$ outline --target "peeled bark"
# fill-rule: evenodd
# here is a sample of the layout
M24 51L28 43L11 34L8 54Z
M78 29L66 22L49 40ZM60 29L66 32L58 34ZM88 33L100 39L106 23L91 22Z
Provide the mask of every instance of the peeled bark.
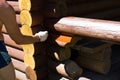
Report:
M77 35L87 37L99 39L104 40L115 42L120 42L120 22L110 21L104 20L92 19L84 18L70 17L67 17L60 19L54 26L55 29L60 32L64 33L68 33L73 35Z

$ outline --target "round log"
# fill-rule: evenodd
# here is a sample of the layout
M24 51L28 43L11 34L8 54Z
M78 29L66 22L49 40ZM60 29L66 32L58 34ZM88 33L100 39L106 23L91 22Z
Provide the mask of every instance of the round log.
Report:
M31 7L31 1L29 0L18 0L19 4L19 8L21 11L24 10L30 11Z
M24 59L24 52L20 50L13 48L9 46L6 46L7 50L8 51L10 56L19 60L23 61ZM16 53L17 53L17 54L16 55Z
M20 13L20 21L22 25L26 25L31 26L32 24L32 18L30 12L26 11L27 10L22 10Z
M48 64L50 69L62 75L63 76L70 78L68 79L73 79L79 76L81 76L82 72L83 72L82 68L79 67L75 62L71 60L67 60L63 62L58 62L51 60L50 59Z
M50 55L50 57L54 59L59 61L63 61L69 59L71 55L71 51L70 48L61 47L57 45L49 45L47 50L49 55Z
M35 64L33 56L34 52L34 45L32 44L28 44L26 45L22 45L22 47L24 51L25 55L24 56L24 63L27 65L25 66L30 66L33 70L35 68ZM26 25L23 25L21 28L21 30L22 34L30 36L32 35L32 31L30 27Z
M102 61L97 60L86 57L82 56L78 56L80 57L76 58L76 61L78 64L79 65L91 70L99 73L106 74L110 71L111 65L111 60L109 59Z
M98 39L110 41L115 42L120 42L120 35L119 37L120 33L120 22L112 21L103 20L93 19L84 18L70 17L66 17L61 19L54 25L54 27L55 29L60 32L64 33L68 33L73 35L77 35L87 37Z
M33 80L37 80L37 76L35 70L33 69L29 66L27 66L25 72L28 79Z

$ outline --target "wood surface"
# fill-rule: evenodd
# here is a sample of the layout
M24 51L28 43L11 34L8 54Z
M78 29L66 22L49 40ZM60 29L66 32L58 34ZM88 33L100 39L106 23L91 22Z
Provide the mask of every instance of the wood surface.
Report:
M82 68L78 66L75 62L71 60L67 60L62 62L58 62L51 60L50 59L48 65L50 69L62 75L63 76L64 76L70 79L74 79L79 76L81 76L82 72L83 72Z
M120 29L119 25L120 27L120 22L112 21L105 20L93 19L84 18L72 17L65 17L61 19L54 25L54 27L55 29L60 32L64 33L68 33L70 34L82 36L91 38L103 40L115 42L119 42L120 40L119 33L120 35L119 31L120 33Z

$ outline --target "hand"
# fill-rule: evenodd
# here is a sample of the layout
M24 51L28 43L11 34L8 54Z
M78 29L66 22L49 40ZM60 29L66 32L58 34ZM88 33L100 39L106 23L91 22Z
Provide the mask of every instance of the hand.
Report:
M37 35L40 39L40 42L42 42L46 40L48 36L48 31L41 31L35 34L36 37Z

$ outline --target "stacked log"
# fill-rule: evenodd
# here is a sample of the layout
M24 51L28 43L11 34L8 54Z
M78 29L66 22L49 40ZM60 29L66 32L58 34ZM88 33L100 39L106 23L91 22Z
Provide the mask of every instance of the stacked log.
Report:
M16 20L23 33L32 35L41 30L48 30L49 32L49 37L47 41L42 43L37 43L29 45L30 52L30 56L28 60L28 54L26 58L26 53L23 47L23 46L18 45L13 41L11 39L8 35L6 29L5 31L4 25L2 30L6 39L5 42L7 46L8 51L12 58L16 70L17 76L18 79L23 80L27 80L27 78L29 78L33 80L45 80L45 78L52 80L63 79L73 80L73 79L77 78L82 75L83 69L80 67L83 66L92 70L100 73L104 73L104 74L108 72L111 65L110 58L111 54L110 45L108 45L108 43L106 48L106 43L103 47L107 49L106 50L100 47L90 48L89 45L93 45L93 43L86 46L78 47L77 42L83 38L88 38L99 39L104 41L108 41L112 42L119 43L120 40L119 35L119 22L101 20L97 20L98 18L101 19L110 19L119 21L118 14L120 10L119 8L120 4L118 0L100 0L102 1L93 0L48 0L44 2L43 0L37 1L39 0L19 0L19 2L16 0L9 0L8 3L12 6L16 13ZM76 54L71 52L71 48L73 48L79 52L79 57L75 57ZM50 78L47 77L48 73L48 68L49 66L49 71L54 73L56 73L48 77L50 77ZM88 43L89 41L84 39L83 43ZM77 58L77 60L73 61L71 57ZM55 78L51 77L57 75L55 74L58 74L59 78L53 77ZM77 16L75 17L65 17L66 16ZM97 18L95 19L87 19L89 18ZM81 17L88 17L86 18L79 18ZM73 46L77 44L77 47ZM88 52L84 52L88 50L90 51ZM15 53L19 54L19 56L15 54ZM27 2L29 4L24 4ZM78 37L73 37L77 35ZM92 63L90 64L85 64L87 63ZM25 16L23 15L27 15L27 17ZM81 51L82 48L82 53ZM96 52L93 51L95 50ZM30 63L33 62L32 64Z
M29 5L28 2L24 2L27 3L27 5L26 4L22 4L20 7L18 7L19 6L18 0L7 0L7 2L12 6L16 13L20 13L21 10L21 8L25 8L31 11L30 12L36 12L36 11L40 11L43 8L43 1L34 1L34 0L31 0L31 2L29 2ZM24 6L26 5L27 7ZM31 4L31 3L33 3ZM28 0L29 1L29 0ZM29 6L29 7L28 6Z
M77 35L90 38L99 39L100 41L100 39L104 41L111 41L110 44L105 44L101 43L103 44L96 42L97 43L92 42L88 43L90 41L84 40L82 41L84 42L79 45L80 46L79 51L79 55L81 55L77 58L76 63L77 61L80 66L83 66L97 72L105 74L109 72L111 65L110 56L111 58L111 51L110 46L111 42L118 42L119 44L119 39L118 40L114 37L111 36L115 36L117 37L118 32L116 32L120 30L118 28L117 24L118 26L120 24L119 22L112 21L99 20L91 19L86 19L85 21L85 18L80 18L83 20L79 21L81 19L79 18L71 17L67 17L62 20L58 21L59 22L54 25L54 26L56 30L62 33L68 33L73 35ZM93 32L93 36L91 36L93 30L94 31L96 32ZM92 53L96 53L94 54L92 56ZM87 21L87 24L84 22ZM113 27L114 26L116 25L117 23L116 27ZM105 34L109 34L109 36L107 35ZM113 26L112 26L113 23L114 25ZM118 36L118 37L120 36L118 34ZM105 38L102 37L106 36L105 37ZM93 46L96 45L96 47ZM93 25L95 24L96 26ZM108 27L106 26L109 25ZM70 19L70 23L69 21ZM116 23L115 24L114 23L114 22ZM68 27L69 25L69 29ZM114 29L115 31L113 31ZM116 35L115 33L116 33L117 33ZM100 37L101 35L101 39ZM91 45L91 49L90 47ZM77 25L78 24L80 25ZM88 32L85 32L86 31ZM101 32L102 31L104 32ZM112 33L109 33L110 32ZM86 34L87 33L89 34ZM96 37L93 37L94 36Z
M114 0L108 1L110 0L104 0L98 1L94 0L90 1L92 0L88 1L90 0L74 0L76 1L68 0L61 0L63 1L55 0L54 2L50 0L48 0L48 3L46 5L46 11L45 13L47 17L56 17L71 16L79 16L79 17L84 15L96 12L103 11L119 7L119 2L118 0L112 1Z
M67 60L62 62L58 62L57 60L57 62L52 60L50 60L48 64L50 69L51 70L62 75L62 76L66 77L71 80L75 80L74 79L81 76L83 70L81 69L83 68L81 68L76 64L77 63L71 60Z
M21 29L22 34L25 35L32 36L33 35L32 31L30 27L32 23L32 18L30 14L31 5L31 1L29 0L21 0L17 1L19 2L20 16L20 22L22 26ZM22 45L22 46L24 53L24 62L27 67L26 70L26 74L29 79L33 80L37 80L37 76L35 70L34 72L35 67L35 63L33 55L34 55L34 45L32 44L28 44L26 45Z
M120 4L118 0L112 1L114 0L108 1L110 0L104 0L98 1L94 0L90 1L92 0L73 0L75 1L67 0L47 0L45 4L45 9L44 14L45 18L44 20L44 24L47 28L49 32L55 34L55 33L58 34L58 32L62 32L57 30L56 32L56 26L53 24L56 24L59 20L61 17L68 16L86 17L100 19L111 19L116 18L118 19L113 19L115 20L119 19L117 18L119 16L118 12L119 14L119 5L120 7L119 3ZM68 35L69 32L64 33ZM79 33L81 32L77 32L75 33ZM74 31L69 31L72 32ZM66 28L65 30L67 30ZM79 31L81 31L80 29ZM87 35L89 35L88 33Z
M75 51L79 53L74 53L73 51L73 54L78 54L77 58L75 59L78 64L85 67L86 68L87 68L96 72L97 72L101 73L106 74L110 71L111 65L111 52L112 54L111 48L111 44L109 43L107 43L99 41L89 40L87 42L84 40L80 40L82 41L78 41L78 42L73 48L72 46L73 50L77 50Z
M28 80L27 76L26 78L25 71L26 67L23 60L24 60L23 57L24 57L24 53L20 45L18 45L12 40L11 39L7 34L4 34L4 38L7 50L9 54L12 58L12 61L15 68L16 78L19 80Z
M118 19L119 15L119 12L120 8L119 10L120 5L118 4L120 4L118 0L112 1L114 0L108 1L110 0L103 0L99 1L95 0L73 0L75 1L67 0L47 0L45 4L44 17L45 15L44 24L47 28L49 31L53 33L53 32L57 33L53 26L54 26L55 22L56 24L58 20L59 21L60 18L68 16L82 17L89 18L99 19L112 20L116 20ZM117 18L117 19L113 19L116 18Z
M48 70L46 66L47 66L47 58L45 50L45 46L41 46L46 44L45 43L41 43L29 44L27 48L30 50L28 51L26 51L26 44L24 48L23 45L18 45L11 39L7 33L7 32L4 26L3 26L2 30L3 34L4 32L5 42L7 46L7 49L9 53L14 60L13 63L19 61L22 62L21 66L23 66L24 69L18 65L19 64L14 64L16 71L15 70L18 79L23 80L28 80L29 77L32 80L44 80L42 79L46 78ZM29 0L7 0L7 1L13 8L16 14L16 20L22 33L26 35L32 35L41 30L45 30L45 27L43 27L43 16L42 12L43 8L43 0L39 1ZM15 61L16 59L17 61ZM18 72L18 76L17 74ZM22 77L21 75L22 73ZM15 54L16 53L18 54ZM39 58L41 59L38 59Z
M84 18L72 17L65 17L61 19L54 25L54 28L58 31L62 33L68 33L73 35L77 35L81 36L86 37L97 39L103 40L110 41L114 42L119 43L120 40L119 35L120 27L119 29L120 23L120 22L114 21L105 20L93 19Z
M116 31L118 27L119 22L115 23L110 21L111 22L107 21L95 20L95 19L112 19L118 16L119 16L119 1L115 0L116 1L110 0L112 1L107 0L103 0L99 1L95 0L58 0L47 0L45 4L44 17L45 15L44 24L44 25L50 33L50 38L48 42L48 47L50 47L48 52L53 60L53 61L58 62L59 59L60 61L60 56L58 59L58 54L56 59L55 54L57 53L54 53L55 51L61 53L62 53L63 50L65 53L63 54L67 56L67 57L63 59L67 60L71 59L71 56L76 57L73 55L67 55L65 50L62 49L65 48L72 47L62 41L57 41L56 39L60 37L61 35L65 35L67 37L72 37L76 35L83 38L88 38L99 39L105 41L115 42L119 43L119 38L118 40L119 35L115 34L114 32L119 33L119 31L117 32ZM92 56L90 57L94 58L97 55L101 56L100 57L100 58L97 56L98 59L101 59L99 60L97 65L100 65L100 68L95 70L92 70L101 73L106 73L109 71L110 63L111 65L109 58L107 62L108 62L109 66L107 68L109 68L105 71L102 70L106 68L107 67L103 68L102 67L107 65L106 63L101 61L102 58L103 60L103 54L99 53L99 54L95 54ZM106 27L108 22L108 24L115 26L115 24L117 24L116 26L116 30L110 33L109 34L109 30L112 30L112 28L107 29L108 27L106 29L102 31L103 28L100 27L102 26L97 26L97 22L103 26ZM76 16L76 18L74 17L69 17L63 18L64 20L61 18L67 16ZM79 21L80 17L86 17L85 19L81 18L81 21ZM110 36L118 36L117 39L112 37ZM104 56L111 56L109 53ZM89 18L96 18L92 20L93 19L86 19ZM106 25L103 25L101 24L102 22ZM88 58L88 61L92 59L90 58ZM94 24L92 24L95 23L96 27L94 27ZM94 23L90 23L88 23L92 21ZM67 50L67 52L70 53L68 49ZM97 28L101 28L101 29L98 30ZM98 62L93 62L93 64L96 63ZM68 24L69 28L65 26L67 26ZM81 28L79 27L83 26L83 28ZM56 36L55 36L52 34L56 34ZM84 24L85 24L86 23L86 25L81 25ZM83 61L83 63L87 63L85 62ZM107 32L105 31L108 31L108 34ZM51 52L53 54L50 54ZM78 65L81 66L81 64ZM93 33L91 32L94 31ZM86 39L85 41L87 42ZM86 22L84 21L88 21ZM100 34L99 32L100 30ZM63 37L62 39L64 39ZM86 53L85 55L87 55ZM91 30L88 30L89 29ZM91 35L92 34L94 35ZM109 49L108 50L109 52ZM102 53L102 50L101 51Z
M72 80L81 75L83 71L81 67L80 66L79 67L77 63L71 60L70 61L71 54L71 50L70 46L71 48L77 41L81 39L82 38L75 36L73 37L63 35L57 36L57 38L54 37L49 39L52 41L48 42L48 45L47 54L49 54L49 59L48 64L49 70L60 75L69 79Z

